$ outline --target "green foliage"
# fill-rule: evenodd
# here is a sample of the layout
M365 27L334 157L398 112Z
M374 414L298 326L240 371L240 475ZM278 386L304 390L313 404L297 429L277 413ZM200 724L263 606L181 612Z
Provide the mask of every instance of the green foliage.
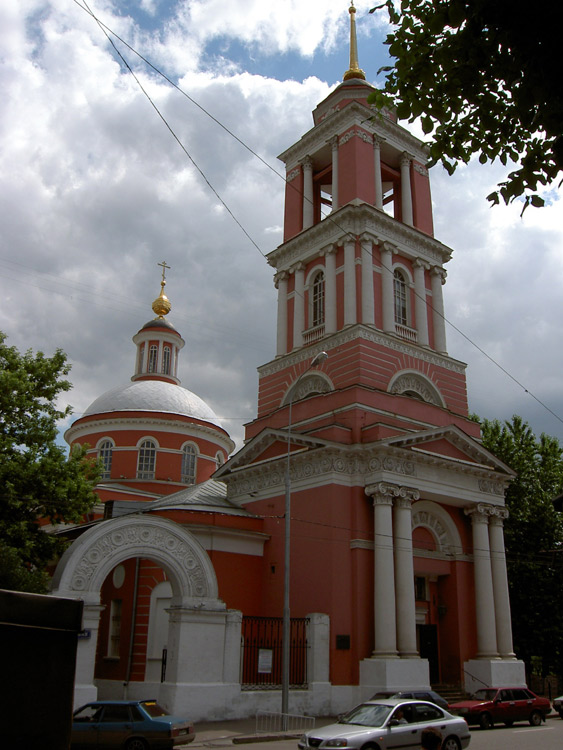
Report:
M538 440L528 424L515 415L510 422L484 420L482 424L483 445L518 474L507 490L506 501L510 514L504 526L515 651L518 657L524 660L530 672L534 658L540 657L544 674L552 669L563 670L563 598L560 593L563 573L563 515L554 511L553 500L563 490L563 450L556 438L542 434Z
M65 543L42 531L42 525L64 522L79 522L96 500L93 487L98 478L98 467L85 457L85 449L74 450L67 460L64 449L56 444L58 421L70 414L70 406L60 412L55 405L57 397L72 387L65 377L70 369L64 353L59 350L50 359L39 352L34 355L29 351L23 354L5 344L5 335L0 332L0 540L0 588L44 592L46 587L45 566L62 551Z
M371 102L378 107L396 107L398 118L413 121L420 116L424 133L433 133L430 149L430 164L441 162L450 174L459 162L467 163L475 153L481 163L498 159L506 166L509 162L516 167L487 199L496 205L502 198L507 204L523 195L526 205L541 206L544 202L536 191L554 181L563 168L563 92L555 54L561 38L557 3L549 3L536 10L521 0L404 0L398 6L394 0L387 1L371 11L386 8L394 29L386 40L394 65L380 69L388 73L384 89L371 95Z

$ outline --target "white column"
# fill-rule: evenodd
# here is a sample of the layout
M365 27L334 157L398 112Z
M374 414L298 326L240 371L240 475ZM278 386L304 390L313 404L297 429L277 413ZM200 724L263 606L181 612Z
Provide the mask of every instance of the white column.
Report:
M293 349L301 347L303 343L304 317L304 264L300 262L295 266L294 273L294 292L293 337Z
M380 247L382 268L382 297L383 319L383 330L390 333L395 332L394 311L394 289L392 259L392 248L384 242Z
M383 193L381 169L381 140L376 136L374 136L373 147L374 145L374 159L375 181L375 207L383 211Z
M303 209L303 229L307 229L313 225L314 221L313 188L313 163L311 157L306 157L302 163L304 178Z
M148 372L148 366L150 351L150 342L147 340L144 345L142 369L143 374Z
M466 508L464 512L472 518L475 596L475 605L477 632L477 659L495 659L499 657L497 643L495 609L488 526L489 516L486 506L478 505L473 508Z
M325 248L325 335L335 333L337 329L337 306L336 283L336 254L337 248L335 244Z
M394 578L393 531L392 517L393 491L392 486L384 483L366 487L367 494L373 497L374 509L374 651L374 657L397 657L396 634L395 596Z
M355 324L357 319L356 312L356 289L355 266L355 241L348 241L344 243L344 326Z
M423 346L429 346L429 341L428 320L426 298L425 273L426 264L418 258L414 263L415 299L415 308L416 324L418 343Z
M288 282L288 275L286 271L282 271L275 275L275 284L278 290L277 321L277 356L281 356L287 352L287 334L288 312L287 308L288 302L287 296Z
M515 659L513 648L510 608L503 529L503 520L508 517L508 510L504 508L495 508L489 520L489 536L491 560L496 622L497 641L499 653L502 659Z
M400 164L401 182L401 193L402 219L403 223L413 226L413 215L412 196L410 176L410 170L411 158L405 151L401 158Z
M361 237L361 271L362 293L362 313L361 322L367 325L375 325L374 281L372 248L373 244L371 238L367 237Z
M332 149L332 210L335 211L339 208L338 195L338 136L334 136L330 141Z
M161 340L158 344L157 367L156 372L158 373L162 373L163 355L163 341Z
M436 351L447 354L444 311L442 289L442 284L445 283L445 270L438 266L434 266L431 271L432 304L433 312L434 343Z
M418 500L420 496L418 491L401 487L399 497L395 500L394 509L394 553L397 631L397 644L399 655L403 658L417 658L415 594L414 585L413 550L412 537L412 502Z

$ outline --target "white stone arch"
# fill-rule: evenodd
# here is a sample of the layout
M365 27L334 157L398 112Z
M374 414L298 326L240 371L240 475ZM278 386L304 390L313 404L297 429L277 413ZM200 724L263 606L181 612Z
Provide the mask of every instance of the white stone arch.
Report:
M388 386L387 392L400 395L412 393L416 394L424 401L445 408L446 404L442 395L434 383L425 375L415 370L402 370L394 375L391 379Z
M197 600L203 599L216 601L218 597L217 581L213 567L207 554L192 534L183 527L167 519L156 516L138 515L114 519L98 524L82 534L66 551L58 564L52 583L52 594L78 597L91 604L99 604L101 587L106 577L115 566L131 558L142 557L151 559L165 570L172 586L173 594L173 605L185 605Z
M167 680L158 690L166 688L166 702L171 706L175 705L180 686L199 685L220 681L220 674L234 673L234 664L238 665L239 654L234 647L227 652L226 644L237 644L237 637L228 637L229 618L225 603L219 599L216 575L208 555L193 535L182 526L162 517L145 515L132 515L99 523L85 532L66 550L57 567L52 583L52 595L82 599L84 603L83 627L87 637L78 641L75 689L75 706L97 698L94 673L99 620L102 609L100 592L103 582L114 567L127 559L140 557L152 560L163 568L172 587L168 642L169 646ZM131 687L142 691L144 683L130 683Z
M450 558L462 555L463 549L460 534L451 516L439 505L431 501L421 500L412 505L412 530L418 527L424 527L431 533L436 542L437 553Z

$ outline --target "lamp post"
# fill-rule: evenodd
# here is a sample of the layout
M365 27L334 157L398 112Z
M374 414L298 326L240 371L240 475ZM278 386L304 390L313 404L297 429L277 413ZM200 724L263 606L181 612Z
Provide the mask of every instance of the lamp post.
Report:
M287 731L287 723L289 703L290 663L290 548L291 530L290 521L291 499L290 459L291 445L292 407L294 393L298 384L307 372L325 362L328 357L327 352L321 351L313 358L308 366L297 379L290 392L288 415L287 442L287 453L285 479L285 515L284 554L284 594L282 638L282 729Z

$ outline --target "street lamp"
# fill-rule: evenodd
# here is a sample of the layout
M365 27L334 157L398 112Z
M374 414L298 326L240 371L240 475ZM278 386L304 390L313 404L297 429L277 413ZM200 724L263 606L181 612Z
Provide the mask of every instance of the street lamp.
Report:
M290 520L291 498L290 462L291 442L292 410L293 396L301 379L313 368L317 367L324 363L329 356L325 351L321 351L313 358L308 366L297 379L290 391L288 417L287 440L287 453L285 479L285 533L284 540L285 544L284 563L284 595L282 641L282 730L287 730L289 699L290 661Z

